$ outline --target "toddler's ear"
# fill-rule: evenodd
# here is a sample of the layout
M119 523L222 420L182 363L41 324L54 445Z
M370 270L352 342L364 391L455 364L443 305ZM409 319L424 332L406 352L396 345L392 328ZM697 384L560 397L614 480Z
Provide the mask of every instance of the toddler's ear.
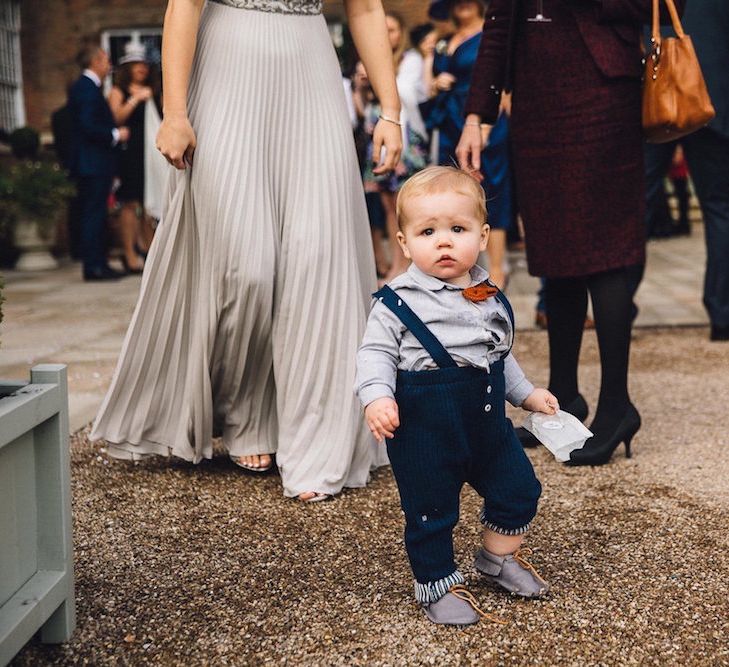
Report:
M406 259L410 260L412 259L407 245L405 237L402 231L398 231L396 237L397 241L401 248Z
M480 250L485 251L487 247L488 240L490 231L490 227L488 224L484 223L482 227L480 246Z

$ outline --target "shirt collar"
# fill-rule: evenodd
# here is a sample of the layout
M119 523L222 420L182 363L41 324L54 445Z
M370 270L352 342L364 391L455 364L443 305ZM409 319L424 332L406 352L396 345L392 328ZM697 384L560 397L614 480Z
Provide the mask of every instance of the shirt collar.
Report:
M101 81L99 77L93 70L89 69L85 69L82 74L87 77L93 81L97 87L101 87Z
M437 291L443 289L461 290L461 288L443 281L434 276L427 274L421 270L412 262L407 271L412 280L420 286L432 291ZM471 282L470 286L481 283L488 279L489 273L479 265L474 265L470 270Z

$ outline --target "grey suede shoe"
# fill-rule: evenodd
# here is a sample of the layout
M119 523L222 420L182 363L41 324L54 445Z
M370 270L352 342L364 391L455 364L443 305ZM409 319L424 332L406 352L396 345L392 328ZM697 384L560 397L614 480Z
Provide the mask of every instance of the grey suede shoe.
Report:
M488 581L497 584L511 593L524 597L531 598L543 597L549 590L549 584L539 576L535 569L525 558L531 552L526 549L518 550L513 554L509 554L505 556L498 556L481 548L476 553L474 566Z
M422 604L425 613L428 619L436 624L455 625L470 625L479 622L480 616L469 602L456 596L454 593L450 592L445 595L435 602Z

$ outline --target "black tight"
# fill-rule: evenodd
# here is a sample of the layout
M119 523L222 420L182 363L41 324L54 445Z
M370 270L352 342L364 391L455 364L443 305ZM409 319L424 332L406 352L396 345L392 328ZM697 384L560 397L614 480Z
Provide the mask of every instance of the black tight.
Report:
M550 350L550 378L549 387L564 407L578 395L578 362L587 308L588 291L591 297L601 361L601 385L597 409L591 427L594 433L613 429L629 406L628 381L629 351L633 314L633 296L642 276L643 266L633 266L577 278L547 279L545 292Z

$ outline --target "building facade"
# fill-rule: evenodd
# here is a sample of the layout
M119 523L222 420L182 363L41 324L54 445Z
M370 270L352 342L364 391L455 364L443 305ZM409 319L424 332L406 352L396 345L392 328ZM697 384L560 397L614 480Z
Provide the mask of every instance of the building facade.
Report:
M166 0L22 0L5 0L0 1L0 128L11 130L26 123L46 133L49 129L51 113L65 104L67 86L80 74L74 59L84 39L97 39L109 50L114 63L128 40L133 39L146 44L148 54L153 60L159 57L162 26ZM426 20L427 3L423 0L386 0L386 7L401 14L409 26ZM341 0L325 0L325 12L335 44L343 33L344 12Z

